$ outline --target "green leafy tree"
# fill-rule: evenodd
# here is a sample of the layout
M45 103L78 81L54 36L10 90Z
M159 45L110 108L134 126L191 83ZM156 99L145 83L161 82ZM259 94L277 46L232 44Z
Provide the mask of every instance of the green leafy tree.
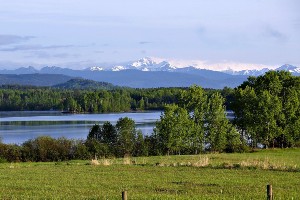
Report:
M217 151L221 152L225 149L226 145L226 135L228 131L229 123L228 119L226 117L224 103L224 99L219 93L215 93L209 98L208 103L206 115L206 140L209 145L209 149L212 151Z
M229 153L236 152L241 152L245 150L245 142L240 136L240 134L237 129L233 125L229 124L228 127L229 125L226 135L226 144L225 151Z
M161 145L162 151L168 154L173 154L175 153L180 154L186 150L192 148L190 147L194 145L192 139L195 129L193 129L193 123L190 117L188 111L183 108L179 107L176 105L166 106L164 113L160 116L160 121L156 123L156 127L155 131L159 142Z
M146 144L145 141L144 137L141 131L139 129L137 132L136 142L135 140L134 156L148 156L148 149Z
M299 107L300 103L300 77L294 77L289 72L283 71L269 71L265 75L249 79L236 89L234 98L235 100L233 108L236 116L235 122L239 129L251 136L247 139L252 141L253 147L258 143L265 145L265 147L286 147L295 145L299 140L297 126L297 121L300 116Z
M99 157L105 157L108 153L108 146L106 144L102 143L98 140L94 138L93 138L86 140L85 144L88 150L94 159L97 159Z
M281 107L281 103L277 96L273 96L268 92L270 91L263 91L258 97L259 100L257 110L257 115L255 116L257 120L258 124L256 129L260 134L260 142L266 146L266 147L270 146L274 147L274 141L277 136L281 133L282 129L277 124L281 117L282 117L281 112L282 108Z
M235 91L235 100L232 105L232 109L234 110L235 115L235 119L234 123L238 125L238 129L240 129L241 135L241 137L249 141L250 142L252 147L255 148L257 145L259 141L260 136L257 131L257 126L258 122L256 117L258 113L259 114L256 108L258 107L258 98L255 91L252 87L248 86L247 86L243 89L240 88Z
M133 154L136 138L136 131L135 124L134 120L131 119L127 117L123 117L125 118L120 118L117 122L116 126L117 136L117 142L118 154L121 156L128 156Z
M207 106L207 96L204 91L201 87L194 85L187 90L181 92L180 96L179 105L187 110L192 118L193 124L190 126L191 132L189 135L189 140L192 148L195 154L203 150L204 145L205 119L205 114Z

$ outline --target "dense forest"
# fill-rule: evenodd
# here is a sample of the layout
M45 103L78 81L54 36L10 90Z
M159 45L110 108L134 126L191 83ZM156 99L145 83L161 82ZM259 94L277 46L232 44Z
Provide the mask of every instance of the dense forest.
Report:
M197 154L205 152L245 152L251 149L275 147L283 148L300 146L300 77L294 77L288 72L280 71L269 71L264 76L252 77L235 89L225 88L220 91L205 90L198 86L192 86L188 88L133 89L129 89L106 91L58 91L50 89L40 93L51 95L61 98L65 95L72 97L76 105L82 97L97 99L94 105L103 106L104 99L100 99L104 93L111 101L126 102L128 109L144 109L164 107L164 110L151 135L145 136L135 128L135 122L129 118L120 118L115 126L106 121L103 125L95 124L87 135L86 140L78 141L61 138L56 139L44 136L24 142L22 145L9 145L0 143L0 161L54 161L74 159L88 159L96 157L112 157L180 154ZM27 95L29 91L37 92L42 89L15 89L7 88L1 90L3 97L9 91L20 97L23 91ZM235 119L230 122L226 116L226 103L235 113ZM87 104L83 101L83 107L75 107L79 110L96 111L88 109L94 108L91 104ZM119 105L119 109L127 107ZM98 111L105 111L98 108Z
M132 110L162 110L165 105L176 103L179 95L181 91L187 88L162 88L144 89L122 88L113 89L109 90L105 89L99 89L95 90L87 89L68 89L45 87L17 86L6 86L8 85L0 87L0 111L21 111L28 110L30 111L53 110L75 112L89 112L96 113L119 112L124 112ZM213 92L214 90L207 89L207 91Z

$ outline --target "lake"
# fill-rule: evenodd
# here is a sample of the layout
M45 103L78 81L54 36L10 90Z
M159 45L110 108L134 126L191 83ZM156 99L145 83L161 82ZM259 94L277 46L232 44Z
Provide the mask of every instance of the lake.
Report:
M99 114L62 114L61 112L51 111L13 111L9 112L0 112L0 137L3 143L9 143L20 144L27 140L35 138L42 135L50 136L55 138L64 137L71 139L86 139L87 136L90 129L94 124L98 124L102 125L104 122L108 121L115 125L118 119L122 117L128 117L132 119L136 122L136 127L141 130L144 135L148 135L152 133L156 121L160 118L161 112L143 112Z

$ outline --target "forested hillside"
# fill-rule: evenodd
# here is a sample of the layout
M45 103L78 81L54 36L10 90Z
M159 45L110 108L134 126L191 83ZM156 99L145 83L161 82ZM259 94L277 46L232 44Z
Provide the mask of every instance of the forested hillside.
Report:
M115 86L113 84L105 82L99 82L91 80L79 78L74 78L64 83L57 84L52 86L54 88L62 89L66 89L85 90L95 90L104 89L108 90L117 89L121 87Z

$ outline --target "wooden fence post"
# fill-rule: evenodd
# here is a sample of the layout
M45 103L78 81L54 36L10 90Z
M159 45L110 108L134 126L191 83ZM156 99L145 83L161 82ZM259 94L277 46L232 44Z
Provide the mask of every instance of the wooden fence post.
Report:
M123 191L122 194L122 200L127 200L127 191Z
M267 200L273 200L272 187L272 185L267 185Z

